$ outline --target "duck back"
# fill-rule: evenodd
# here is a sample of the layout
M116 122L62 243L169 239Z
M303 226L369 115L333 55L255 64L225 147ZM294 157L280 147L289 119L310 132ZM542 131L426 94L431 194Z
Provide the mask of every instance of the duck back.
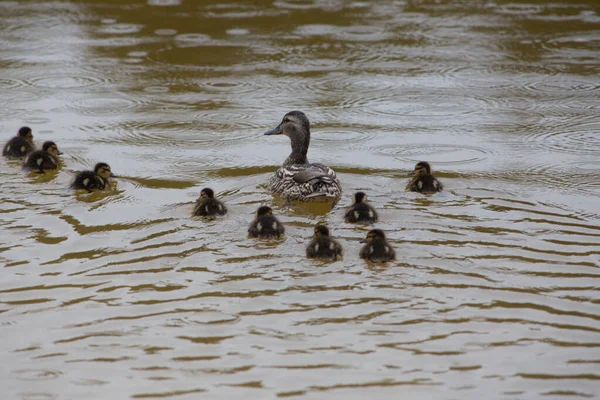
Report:
M341 193L341 186L336 174L332 169L322 164L295 164L285 165L278 169L270 182L270 190L274 193L280 195L290 201L330 202L339 200Z
M316 258L323 259L334 260L342 255L342 248L340 244L336 241L328 237L321 236L313 239L308 245L306 250L306 254L307 258Z
M204 201L198 201L193 211L193 215L198 216L206 216L223 215L227 213L227 209L218 199L211 198Z
M38 150L29 154L23 166L25 169L32 170L38 170L40 173L46 170L57 169L58 167L58 159L53 156L47 152L42 150Z
M350 223L361 222L366 222L373 223L378 220L378 215L374 208L368 204L364 203L354 203L346 212L345 217L345 221Z
M10 139L6 144L3 149L3 156L13 158L21 158L35 150L33 144L24 137L17 136Z
M248 230L249 234L253 237L272 238L279 237L283 235L285 230L283 225L279 222L277 218L271 215L263 215L252 222Z
M390 261L395 258L395 252L391 246L384 240L376 240L368 244L367 244L361 249L360 254L360 258L369 260L375 262L381 262Z
M415 192L426 193L431 193L440 192L443 190L443 186L431 173L426 175L418 176L411 182L410 186L410 190Z
M91 191L92 190L98 189L100 190L105 189L108 183L94 172L92 171L84 171L77 174L71 186L72 189L83 189Z

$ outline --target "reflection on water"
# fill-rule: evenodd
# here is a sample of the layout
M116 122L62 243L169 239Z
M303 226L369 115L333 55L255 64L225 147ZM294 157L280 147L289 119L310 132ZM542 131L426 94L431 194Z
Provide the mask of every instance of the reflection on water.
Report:
M0 2L1 128L6 141L22 124L33 127L36 141L55 140L63 152L63 168L50 174L23 174L18 161L0 159L0 272L0 327L4 339L1 381L7 399L93 398L230 398L396 399L400 396L417 399L482 398L593 397L600 391L598 285L600 258L600 163L598 51L600 19L597 3L407 1L399 2L288 1L228 3L163 0L133 3L88 0L80 2ZM268 178L289 153L289 140L266 140L261 134L292 109L305 110L314 128L309 158L335 167L344 186L344 198L332 211L312 205L287 205L267 193ZM366 191L399 258L388 265L370 265L358 259L359 241L371 227L343 223L344 209L357 189ZM108 162L119 177L116 191L75 195L67 189L75 173L100 161ZM326 222L345 249L344 261L329 263L304 260L304 250L316 222ZM270 204L287 228L285 241L249 240L245 229L260 204ZM449 190L431 198L403 191L413 165L424 158ZM190 217L193 203L202 187L211 186L231 211L226 217L208 221Z

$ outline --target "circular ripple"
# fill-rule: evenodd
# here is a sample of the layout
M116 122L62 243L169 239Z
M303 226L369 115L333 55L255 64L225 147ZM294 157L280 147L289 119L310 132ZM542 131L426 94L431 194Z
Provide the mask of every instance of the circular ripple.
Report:
M208 81L202 81L198 83L199 87L207 91L234 94L240 94L253 92L258 89L257 80L249 81L235 81L230 78L226 77L224 78L214 78Z
M419 162L425 159L430 162L437 164L452 165L480 162L488 158L492 151L486 149L472 146L444 144L416 143L414 144L385 146L374 149L378 154L392 156L401 160L412 162Z
M147 4L151 6L174 6L179 5L181 4L181 0L148 0Z
M260 125L251 122L254 115L230 110L216 111L218 110L205 110L194 114L193 119L201 122L204 127L206 124L213 129L234 128L246 127L253 129L260 129Z
M98 138L97 141L111 143L117 142L139 146L154 146L184 148L194 147L195 145L226 146L232 143L249 137L247 130L240 129L236 134L214 134L227 124L239 127L240 123L233 114L221 114L222 122L216 121L217 114L213 114L209 117L200 119L198 123L194 122L146 122L132 123L104 128L115 133L112 137L104 138ZM226 115L230 116L232 120L227 120Z
M12 89L20 87L25 86L25 82L19 80L11 79L0 79L0 90L5 90Z
M57 398L58 396L54 394L46 393L22 393L21 395L21 399L24 400L53 400Z
M144 25L135 24L121 23L115 23L113 24L107 24L100 27L99 30L100 33L113 34L128 34L137 33L141 31Z
M25 119L24 118L23 123L30 124L45 124L50 122L51 121L50 118L40 117L29 117ZM42 133L41 130L40 133Z
M203 44L207 43L211 41L211 37L209 35L197 33L191 33L189 34L180 34L175 36L175 40L188 44Z
M228 29L227 28L226 33L230 35L240 36L249 34L249 30L247 29L238 28L234 28L232 29Z
M117 98L83 98L73 102L70 106L72 108L78 110L82 113L87 114L106 114L119 113L126 109L138 107L143 103L129 99Z
M526 135L526 139L537 147L548 150L557 152L575 154L600 154L600 135L597 133L600 132L600 122L577 122L571 124L555 125L551 131L547 127L535 129L536 130Z
M158 29L153 32L157 35L162 36L172 36L177 34L177 30L173 29Z
M525 90L548 93L580 92L586 92L596 90L600 88L600 85L592 82L557 76L550 80L549 80L526 83L523 87Z
M108 83L107 81L99 78L90 76L66 75L52 75L50 76L45 76L28 80L27 83L32 86L41 88L58 89L68 89L88 87L99 85Z
M58 371L47 370L39 369L23 369L21 370L17 370L13 371L13 375L15 375L17 380L30 381L49 380L58 378L62 373Z
M352 130L332 130L328 131L319 129L317 133L311 133L311 140L317 141L330 142L342 142L346 143L353 142L360 142L368 140L374 137L376 135L374 133Z

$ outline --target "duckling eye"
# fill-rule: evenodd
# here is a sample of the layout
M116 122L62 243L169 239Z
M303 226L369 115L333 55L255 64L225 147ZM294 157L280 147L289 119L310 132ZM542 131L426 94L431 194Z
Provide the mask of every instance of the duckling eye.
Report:
M285 123L290 122L290 119L288 118L284 118L282 122Z

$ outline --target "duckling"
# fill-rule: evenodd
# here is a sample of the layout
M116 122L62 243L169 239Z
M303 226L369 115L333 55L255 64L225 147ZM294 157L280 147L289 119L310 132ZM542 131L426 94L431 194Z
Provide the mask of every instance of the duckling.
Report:
M42 150L38 150L30 153L23 165L23 168L29 170L37 170L38 173L44 173L45 170L57 169L59 165L58 155L63 154L58 149L57 145L52 141L46 141L43 145Z
M214 191L210 188L205 188L200 191L200 196L197 200L196 206L194 207L193 214L195 216L206 216L223 215L227 213L227 208L219 200L215 199L214 195Z
M116 176L111 171L110 167L107 163L101 162L96 164L93 171L83 171L77 174L71 185L71 189L85 189L90 192L94 189L102 190L110 187L110 178Z
M272 238L284 235L284 227L275 216L272 215L272 209L267 206L262 206L257 209L255 220L250 225L248 231L251 237Z
M314 227L314 234L313 238L306 248L306 254L307 258L315 258L333 260L335 260L342 257L342 246L335 240L330 238L329 228L321 224Z
M275 128L264 133L264 135L285 135L290 138L292 151L283 164L270 179L270 191L285 198L289 201L324 202L337 202L341 196L341 185L334 171L326 165L315 163L309 163L307 156L310 140L310 127L309 120L302 111L291 111L286 114L280 124Z
M354 196L354 204L348 208L345 214L345 221L351 223L358 222L362 222L375 223L378 219L378 215L374 208L366 202L367 198L365 192L357 192Z
M431 193L440 192L443 190L443 186L431 173L431 168L429 163L423 161L419 162L415 165L414 172L415 177L411 180L407 186L407 188L411 191L423 193Z
M13 158L22 158L36 149L33 142L33 136L31 128L24 126L19 129L19 130L17 135L9 140L6 144L3 149L3 156Z
M360 258L369 260L375 262L382 262L394 260L395 256L395 250L386 242L384 231L377 229L373 229L368 232L366 239L362 240L361 243L367 243L360 249Z

